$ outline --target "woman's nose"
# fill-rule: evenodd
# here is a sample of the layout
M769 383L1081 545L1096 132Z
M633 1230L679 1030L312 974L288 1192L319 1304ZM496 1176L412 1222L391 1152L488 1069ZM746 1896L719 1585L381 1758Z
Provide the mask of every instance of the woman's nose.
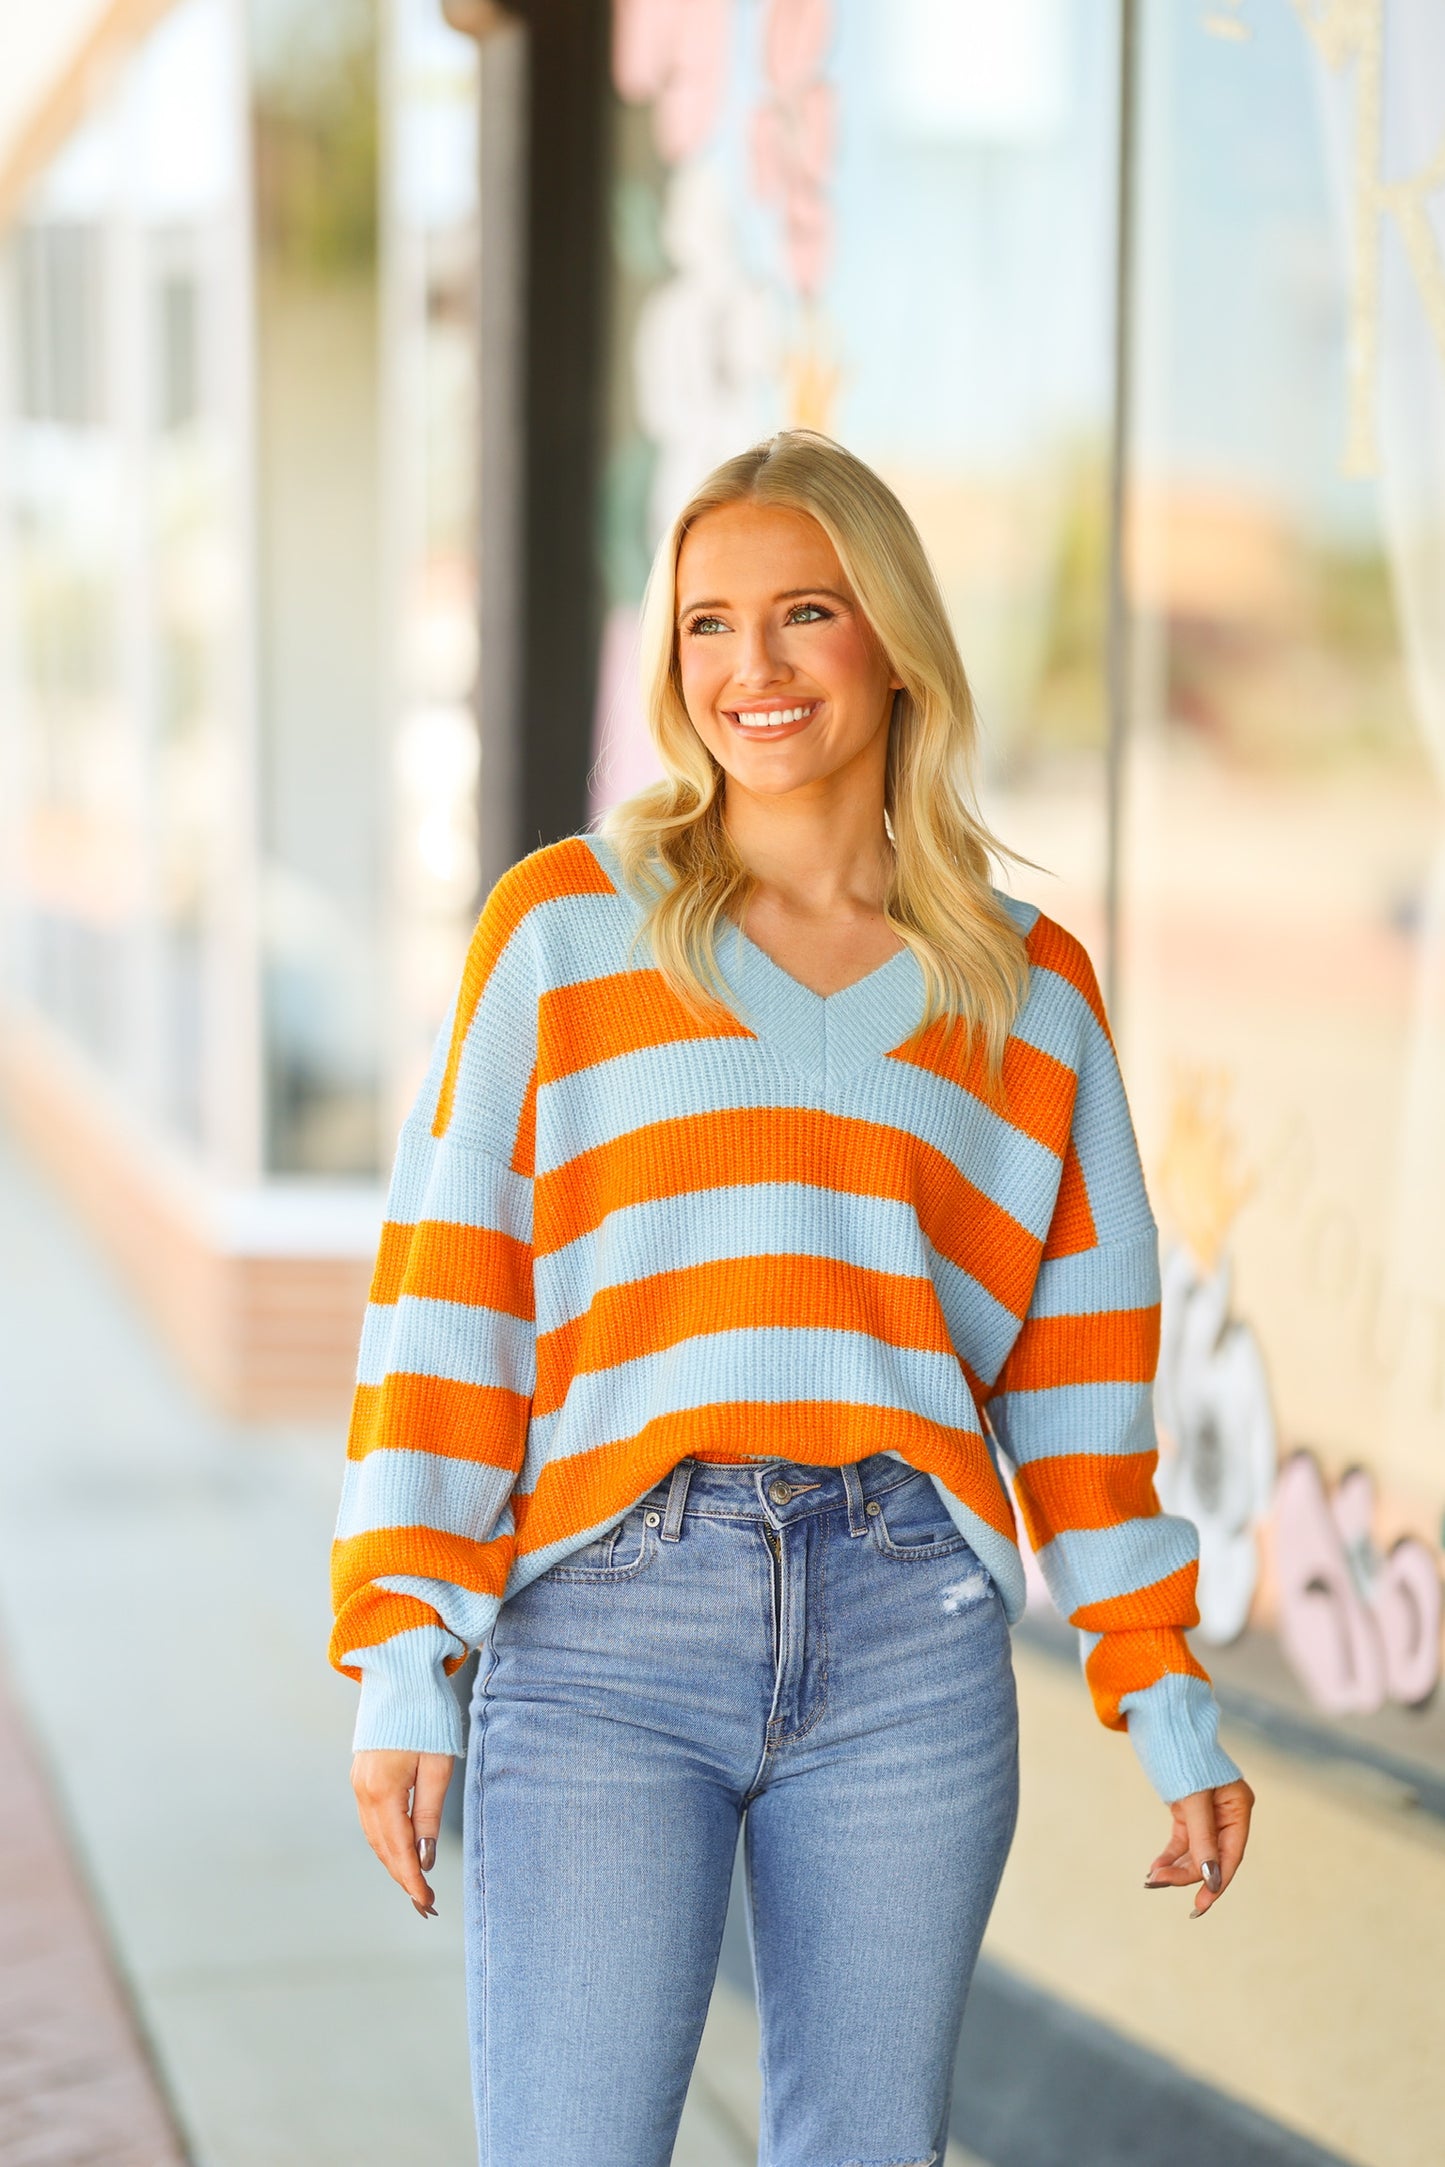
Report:
M743 625L734 675L740 686L762 689L777 683L786 673L786 667L773 645L770 629L766 624Z

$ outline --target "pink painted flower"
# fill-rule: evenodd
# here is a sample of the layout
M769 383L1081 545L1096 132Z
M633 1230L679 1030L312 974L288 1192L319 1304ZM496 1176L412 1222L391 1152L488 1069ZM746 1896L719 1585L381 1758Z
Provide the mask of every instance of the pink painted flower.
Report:
M1363 1467L1348 1470L1331 1496L1314 1456L1301 1450L1291 1457L1281 1474L1275 1502L1275 1552L1279 1587L1281 1639L1288 1659L1316 1706L1336 1715L1373 1713L1388 1699L1415 1706L1429 1697L1439 1679L1441 1660L1442 1590L1438 1561L1418 1537L1403 1537L1382 1554L1374 1539L1375 1493L1373 1476Z
M837 93L822 73L833 26L831 0L771 0L764 26L764 72L773 94L754 114L751 136L752 178L760 198L780 205L789 271L798 292L810 300L821 290L831 252L833 220L828 192L836 155Z
M677 164L702 148L716 124L725 92L734 0L638 0L614 0L613 78L618 94L630 103L653 102L653 132L661 155L670 164Z

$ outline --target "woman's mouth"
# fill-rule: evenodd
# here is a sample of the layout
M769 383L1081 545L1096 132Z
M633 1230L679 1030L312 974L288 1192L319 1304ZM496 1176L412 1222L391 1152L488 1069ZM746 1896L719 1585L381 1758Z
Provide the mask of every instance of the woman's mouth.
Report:
M773 738L792 734L806 726L824 704L820 699L806 702L774 703L724 711L728 720L740 734Z

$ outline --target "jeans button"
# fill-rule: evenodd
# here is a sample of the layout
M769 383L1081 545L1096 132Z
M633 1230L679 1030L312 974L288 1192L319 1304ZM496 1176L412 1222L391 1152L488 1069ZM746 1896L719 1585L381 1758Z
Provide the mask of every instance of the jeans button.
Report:
M769 1498L776 1505L784 1505L789 1501L792 1493L790 1485L784 1479L775 1479L770 1483L768 1491Z

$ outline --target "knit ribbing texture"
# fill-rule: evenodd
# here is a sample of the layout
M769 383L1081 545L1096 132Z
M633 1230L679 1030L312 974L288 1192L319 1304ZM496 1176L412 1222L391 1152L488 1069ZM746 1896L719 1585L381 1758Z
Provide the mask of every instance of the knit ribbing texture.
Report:
M333 1559L333 1663L363 1685L356 1746L457 1752L460 1716L447 1679L508 1597L617 1522L685 1456L844 1465L883 1451L926 1473L990 1574L1011 1622L1026 1602L1012 1493L1055 1605L1075 1625L1097 1714L1131 1739L1159 1795L1172 1799L1239 1774L1217 1743L1213 1692L1184 1635L1196 1623L1197 1532L1158 1508L1151 1388L1159 1346L1159 1245L1095 973L1079 943L1033 907L1000 896L1026 939L1031 975L995 1085L960 1031L922 1030L924 975L910 948L827 998L799 984L734 925L718 944L731 1001L708 1016L683 1003L652 965L611 843L579 833L521 859L488 895L427 1077L401 1131L364 1330Z

